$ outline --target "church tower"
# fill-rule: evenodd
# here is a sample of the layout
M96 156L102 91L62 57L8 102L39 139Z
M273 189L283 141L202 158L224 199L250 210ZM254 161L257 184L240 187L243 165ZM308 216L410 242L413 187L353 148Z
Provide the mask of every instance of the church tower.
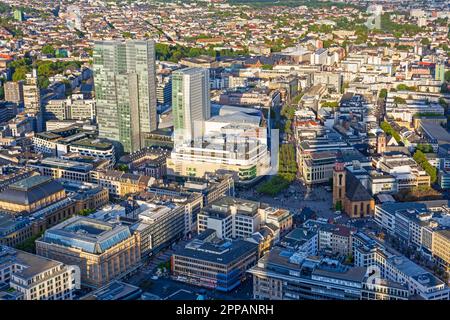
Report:
M346 172L344 163L340 162L336 162L334 167L333 174L333 206L336 208L340 208L340 210L342 210L344 206L345 190Z
M383 154L386 150L386 135L383 131L383 133L378 134L377 139L377 154Z

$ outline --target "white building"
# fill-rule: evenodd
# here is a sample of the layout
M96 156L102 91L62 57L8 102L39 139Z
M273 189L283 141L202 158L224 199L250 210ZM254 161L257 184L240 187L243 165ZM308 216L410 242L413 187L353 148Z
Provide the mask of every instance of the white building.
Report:
M220 111L219 115L203 122L204 134L193 140L175 140L175 145L167 164L167 169L169 173L191 176L202 177L208 172L212 173L221 170L236 172L241 180L252 180L258 176L266 174L270 169L269 139L265 120L261 111L249 108L223 106Z
M445 283L432 274L405 257L400 255L395 254L378 241L370 237L363 233L357 233L353 238L353 246L352 251L355 266L363 267L367 267L375 271L378 282L385 280L393 281L403 285L408 289L408 299L414 299L437 300L449 300L450 289Z
M78 266L69 266L57 261L7 247L3 246L0 249L0 282L4 282L9 283L10 287L23 294L23 300L72 300L74 290L80 289L80 270Z
M189 141L202 135L202 126L205 120L209 119L211 111L210 98L210 94L209 73L208 69L191 67L179 70L172 73L172 105L173 121L175 133L175 140L182 140Z

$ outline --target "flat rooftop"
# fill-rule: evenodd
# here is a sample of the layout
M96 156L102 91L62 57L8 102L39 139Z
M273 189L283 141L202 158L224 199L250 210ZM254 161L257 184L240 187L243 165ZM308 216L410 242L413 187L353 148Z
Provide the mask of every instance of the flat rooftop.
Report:
M231 214L233 206L236 209L236 213L241 215L254 216L257 212L260 207L260 203L255 201L254 201L226 196L211 203L207 206L203 208L203 212L210 216L221 217L225 217Z
M40 256L19 250L13 249L9 247L0 246L0 265L11 264L19 264L25 267L20 270L16 270L15 275L20 277L24 279L28 279L33 277L45 271L62 265L62 263L58 261L53 260Z
M27 191L38 186L43 184L53 179L52 178L47 176L45 176L35 175L35 176L28 177L12 184L11 183L10 188L17 190L23 191Z
M229 264L238 261L252 252L256 254L258 245L254 243L243 240L227 241L222 240L215 243L201 241L194 239L184 248L177 251L174 256L188 257L196 260L200 260L220 264Z

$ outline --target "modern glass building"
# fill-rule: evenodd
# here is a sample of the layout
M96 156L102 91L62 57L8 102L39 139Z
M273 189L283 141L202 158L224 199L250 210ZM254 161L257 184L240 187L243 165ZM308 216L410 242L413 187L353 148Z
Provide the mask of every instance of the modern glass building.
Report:
M175 139L182 138L186 141L202 134L203 122L209 119L211 114L210 95L209 73L208 69L191 67L175 71L172 75L172 101L173 119L175 134Z
M136 151L143 147L145 135L157 129L156 94L155 58L154 41L141 41L130 40L126 41L99 41L95 42L93 57L95 90L97 105L97 119L99 126L99 136L117 142L118 150L128 153Z

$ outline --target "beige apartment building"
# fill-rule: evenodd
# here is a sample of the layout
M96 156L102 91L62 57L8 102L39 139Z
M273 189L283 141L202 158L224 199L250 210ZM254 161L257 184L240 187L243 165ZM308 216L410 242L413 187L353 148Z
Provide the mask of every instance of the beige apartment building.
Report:
M444 230L433 231L432 242L432 253L437 259L439 263L443 266L447 273L450 273L450 230Z

